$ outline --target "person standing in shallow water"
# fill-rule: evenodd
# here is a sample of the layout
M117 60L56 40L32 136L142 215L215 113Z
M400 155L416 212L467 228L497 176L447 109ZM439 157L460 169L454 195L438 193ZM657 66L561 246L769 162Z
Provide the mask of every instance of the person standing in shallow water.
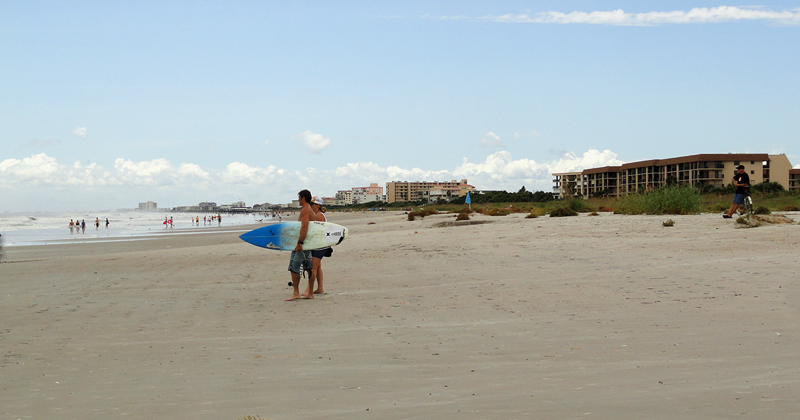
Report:
M82 219L81 222L81 233L85 234L85 230L86 226L85 219Z
M99 230L99 225L100 223L99 218L96 217L95 223L96 229L97 230Z
M72 219L71 219L69 224L69 228L70 234L73 234L73 230L75 226L75 225Z
M109 221L107 217L106 219L105 222L105 226L107 230L109 226Z

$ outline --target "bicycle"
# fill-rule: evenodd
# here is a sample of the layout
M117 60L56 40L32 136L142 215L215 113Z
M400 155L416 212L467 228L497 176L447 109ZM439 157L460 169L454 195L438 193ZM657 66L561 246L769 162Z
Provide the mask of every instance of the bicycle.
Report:
M748 189L746 193L743 204L741 204L737 210L740 215L749 215L753 214L753 204L751 196Z

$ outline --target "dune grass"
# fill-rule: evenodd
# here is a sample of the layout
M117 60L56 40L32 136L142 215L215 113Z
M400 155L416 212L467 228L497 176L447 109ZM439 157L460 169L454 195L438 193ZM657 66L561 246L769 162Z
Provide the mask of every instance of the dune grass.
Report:
M700 212L702 208L702 202L700 193L694 188L690 186L675 186L673 187L659 188L643 194L635 194L622 197L618 199L618 207L615 213L624 214L649 214L653 215L668 214L676 214L680 215L695 214Z
M701 194L693 188L688 186L657 188L645 194L637 194L615 198L606 197L585 199L579 198L571 198L543 203L534 202L526 203L484 203L472 205L472 212L497 216L519 213L526 213L532 217L540 217L561 208L566 208L579 213L604 212L612 212L620 214L694 214L704 212L723 212L731 208L732 194ZM755 205L765 207L772 211L800 211L800 192L762 193L754 192L752 196ZM461 214L469 209L463 204L431 204L423 207L413 207L419 211L435 211ZM424 216L415 212L415 216Z

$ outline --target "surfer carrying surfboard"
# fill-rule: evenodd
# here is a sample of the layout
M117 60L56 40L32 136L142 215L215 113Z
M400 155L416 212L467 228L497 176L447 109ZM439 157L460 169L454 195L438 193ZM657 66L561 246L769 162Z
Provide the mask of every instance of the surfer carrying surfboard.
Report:
M311 251L303 250L303 245L308 229L309 223L315 219L315 214L309 205L312 200L310 191L304 189L298 193L298 200L301 206L301 210L298 219L301 224L297 245L292 252L288 270L291 274L293 289L293 295L285 301L293 301L297 299L313 299L313 287L315 279L314 275L312 255ZM309 276L308 283L308 293L301 295L299 289L299 284L301 271L307 271Z

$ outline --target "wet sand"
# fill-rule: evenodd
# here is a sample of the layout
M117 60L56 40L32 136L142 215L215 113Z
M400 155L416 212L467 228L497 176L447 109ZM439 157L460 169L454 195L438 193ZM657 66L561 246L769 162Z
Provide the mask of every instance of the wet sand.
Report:
M161 236L143 241L7 248L9 263L0 264L0 419L76 418L122 416L129 418L241 419L248 415L274 419L628 419L798 418L800 409L800 225L773 225L739 230L718 215L678 216L614 216L523 219L521 214L503 217L475 216L473 220L491 223L437 228L455 216L439 215L408 223L401 212L331 214L329 220L348 226L352 236L323 261L326 294L311 301L283 302L290 294L287 253L263 250L239 241L237 232ZM664 228L661 221L673 218L675 227Z

